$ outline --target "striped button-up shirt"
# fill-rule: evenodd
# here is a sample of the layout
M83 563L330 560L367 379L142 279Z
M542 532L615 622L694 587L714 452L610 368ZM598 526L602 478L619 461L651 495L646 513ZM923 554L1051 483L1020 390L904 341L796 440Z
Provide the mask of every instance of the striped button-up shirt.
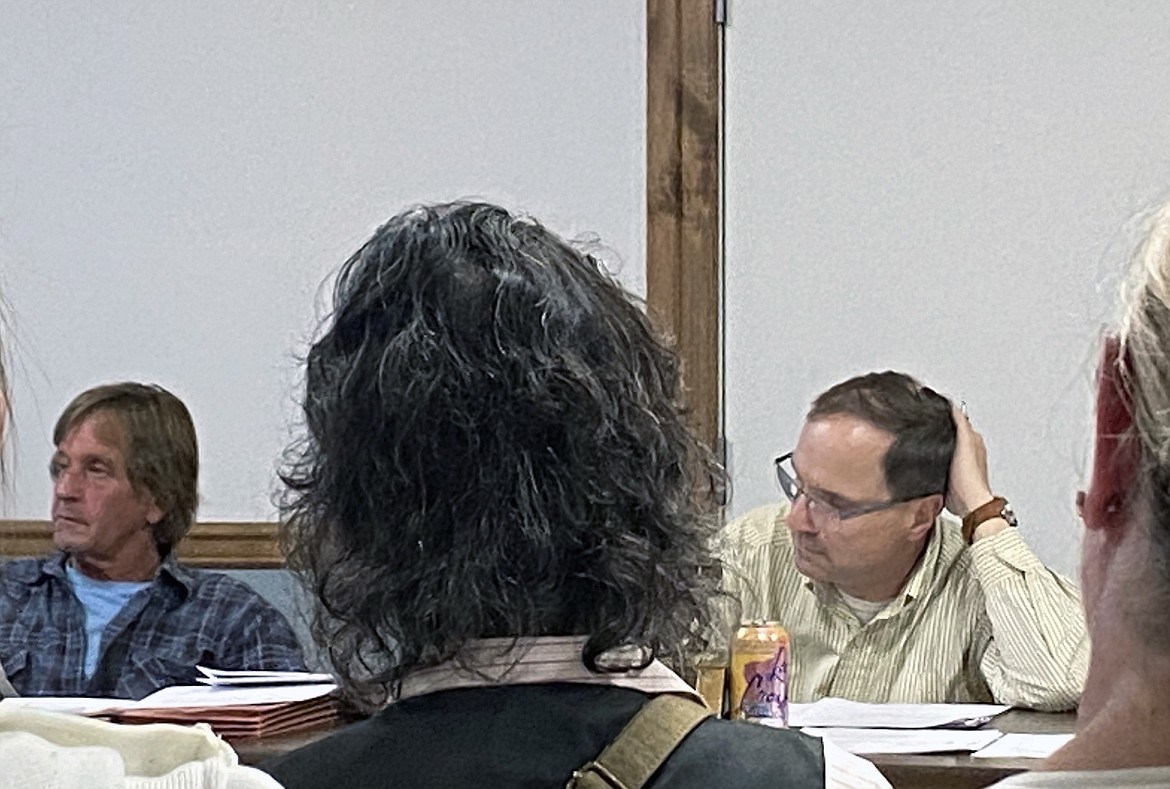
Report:
M804 703L829 696L872 702L949 702L990 701L1043 710L1066 710L1077 705L1087 669L1088 642L1078 590L1069 580L1046 568L1026 545L1017 529L1011 528L966 546L957 523L940 517L920 559L900 593L867 623L862 623L831 584L815 582L801 575L794 565L791 538L785 522L788 505L771 505L754 510L726 527L721 541L729 587L742 604L741 618L775 620L787 629L791 637L789 700Z

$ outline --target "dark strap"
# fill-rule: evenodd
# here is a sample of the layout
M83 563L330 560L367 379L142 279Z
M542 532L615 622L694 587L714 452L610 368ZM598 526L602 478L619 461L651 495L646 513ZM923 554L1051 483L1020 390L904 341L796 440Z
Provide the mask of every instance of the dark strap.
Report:
M641 789L668 758L687 735L712 713L706 706L688 698L665 693L655 697L645 704L596 758L575 771L565 789Z
M979 525L988 520L1001 517L1008 521L1009 525L1015 526L1014 518L1007 518L1004 509L1008 506L1008 502L1005 498L997 496L977 507L962 518L962 536L967 544L972 544L974 532Z

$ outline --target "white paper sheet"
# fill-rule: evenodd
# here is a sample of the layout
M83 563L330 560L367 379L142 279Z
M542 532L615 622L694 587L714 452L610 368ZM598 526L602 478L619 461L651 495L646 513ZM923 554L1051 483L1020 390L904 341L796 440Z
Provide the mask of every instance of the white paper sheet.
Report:
M1011 733L973 754L973 758L1032 758L1041 759L1046 758L1073 738L1073 734L1037 734Z
M928 729L923 730L858 728L803 728L804 733L828 739L846 751L856 754L918 754L948 752L974 752L991 744L1001 737L1002 733L996 730L974 730Z
M951 726L973 728L982 725L995 716L1010 708L1005 705L983 704L876 704L856 702L838 698L825 698L811 704L791 704L789 710L789 726L794 727L817 727L923 729Z
M209 685L231 685L246 686L287 684L330 683L335 681L331 674L288 671L223 670L197 666L198 671L204 676L196 677L197 682Z
M133 709L205 707L221 707L243 705L257 705L305 701L327 695L338 688L334 683L290 684L252 686L212 685L172 686L158 691L138 701L110 698L64 697L26 697L4 698L0 703L21 708L89 715Z
M220 707L242 705L256 705L305 701L327 695L338 687L330 682L304 685L282 685L251 687L219 686L175 686L162 689L128 706L129 709L146 708Z

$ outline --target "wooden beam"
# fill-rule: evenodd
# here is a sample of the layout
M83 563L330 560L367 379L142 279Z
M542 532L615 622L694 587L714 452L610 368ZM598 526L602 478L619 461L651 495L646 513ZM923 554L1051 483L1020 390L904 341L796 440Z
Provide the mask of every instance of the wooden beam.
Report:
M675 340L682 360L685 395L694 428L709 445L715 446L721 427L720 347L719 110L720 86L719 32L711 0L647 0L647 301L652 319Z
M647 301L653 318L675 339L679 339L681 277L679 269L681 212L681 118L679 0L647 0L647 94L646 143L647 166L646 183L647 215Z
M270 522L206 522L197 524L178 546L177 556L184 564L197 567L225 569L271 569L283 567L284 560L277 543L278 524ZM0 557L38 557L52 553L51 527L48 521L26 520L0 520Z

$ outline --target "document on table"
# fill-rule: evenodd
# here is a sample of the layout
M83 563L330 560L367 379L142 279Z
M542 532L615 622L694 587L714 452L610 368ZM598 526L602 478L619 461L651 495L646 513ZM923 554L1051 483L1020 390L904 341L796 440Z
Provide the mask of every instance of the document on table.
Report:
M1009 733L973 754L973 758L1030 758L1043 759L1049 756L1073 738L1073 734L1041 734Z
M789 710L789 725L794 728L812 727L829 728L929 729L942 727L959 728L978 728L1009 708L1005 705L989 704L879 704L858 702L837 698L825 698L813 703L791 704Z
M245 686L331 683L335 681L331 674L293 671L224 670L208 668L203 666L195 666L202 676L196 677L197 682L209 685L230 685Z
M296 703L323 697L336 690L337 685L329 683L318 683L301 685L268 685L256 687L195 685L191 686L174 686L162 689L136 702L124 705L122 709L205 708Z
M298 703L322 697L336 690L337 685L330 683L313 683L298 685L265 685L254 687L227 685L206 685L174 686L162 689L138 701L124 699L104 698L29 696L4 699L0 702L8 707L70 713L84 715L101 715L141 709L164 709L209 708Z
M803 728L804 733L828 739L842 749L854 754L916 754L950 752L973 752L990 745L1001 737L1002 733L996 730L974 730L930 729L923 730L856 728Z

